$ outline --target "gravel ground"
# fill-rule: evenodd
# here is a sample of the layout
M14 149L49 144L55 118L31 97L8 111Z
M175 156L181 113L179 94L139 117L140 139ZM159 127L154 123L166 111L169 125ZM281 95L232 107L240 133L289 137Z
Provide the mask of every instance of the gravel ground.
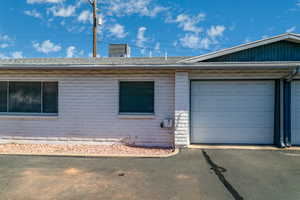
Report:
M146 156L151 155L166 155L172 152L172 149L157 148L135 147L118 144L112 145L65 145L43 144L0 144L0 153L19 154L65 154L90 154L113 155L144 155Z

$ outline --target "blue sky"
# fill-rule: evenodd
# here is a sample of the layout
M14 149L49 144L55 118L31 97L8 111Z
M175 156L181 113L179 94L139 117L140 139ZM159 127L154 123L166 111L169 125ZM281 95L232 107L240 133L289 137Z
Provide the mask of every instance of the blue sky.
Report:
M99 56L106 57L109 43L127 43L131 46L132 56L164 56L166 51L169 56L193 56L255 40L287 32L300 32L300 0L279 0L275 1L267 0L254 0L250 1L236 0L228 0L224 1L216 0L98 0L99 16L104 24L98 28L98 50ZM0 58L8 58L59 57L90 57L92 44L91 19L91 8L87 0L2 0L0 8Z

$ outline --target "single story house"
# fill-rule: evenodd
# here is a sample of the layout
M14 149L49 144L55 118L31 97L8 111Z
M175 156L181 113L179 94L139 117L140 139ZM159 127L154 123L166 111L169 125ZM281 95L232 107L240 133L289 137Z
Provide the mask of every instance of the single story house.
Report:
M144 58L108 58L82 59L78 58L44 59L8 59L0 60L0 142L30 141L41 142L106 142L123 141L138 145L187 147L191 144L274 144L281 147L295 145L300 145L300 78L299 70L300 64L300 35L289 33L194 57Z

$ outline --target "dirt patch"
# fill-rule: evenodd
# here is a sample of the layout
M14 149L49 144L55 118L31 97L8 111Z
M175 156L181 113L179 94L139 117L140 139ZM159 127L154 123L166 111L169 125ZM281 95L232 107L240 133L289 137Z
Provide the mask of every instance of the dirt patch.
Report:
M184 174L180 174L176 176L177 179L186 180L193 178L192 177Z
M75 168L70 168L66 170L65 169L64 174L71 175L78 175L80 172L81 171Z
M172 149L160 148L152 148L138 147L123 145L65 145L43 144L0 144L0 153L11 154L62 154L97 155L137 155L144 156L167 155L172 153Z

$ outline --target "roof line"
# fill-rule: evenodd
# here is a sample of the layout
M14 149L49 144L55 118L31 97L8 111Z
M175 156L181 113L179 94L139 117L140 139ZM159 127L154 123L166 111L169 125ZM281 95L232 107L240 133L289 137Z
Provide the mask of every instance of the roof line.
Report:
M300 66L300 61L298 62L258 62L254 63L248 62L231 62L227 63L211 62L206 62L191 64L193 63L187 64L180 64L158 65L143 65L143 68L139 65L121 65L117 66L107 65L63 65L65 66L59 65L46 65L42 66L22 65L0 65L0 71L3 70L153 70L157 69L170 70L191 70L196 69L194 70L201 69L209 70L220 69L259 69L286 69L295 68Z
M243 50L252 48L263 45L268 44L279 41L288 39L292 39L300 42L300 35L293 33L285 33L279 35L268 38L263 39L251 42L228 48L202 55L177 61L177 63L193 63L217 57L233 53Z

